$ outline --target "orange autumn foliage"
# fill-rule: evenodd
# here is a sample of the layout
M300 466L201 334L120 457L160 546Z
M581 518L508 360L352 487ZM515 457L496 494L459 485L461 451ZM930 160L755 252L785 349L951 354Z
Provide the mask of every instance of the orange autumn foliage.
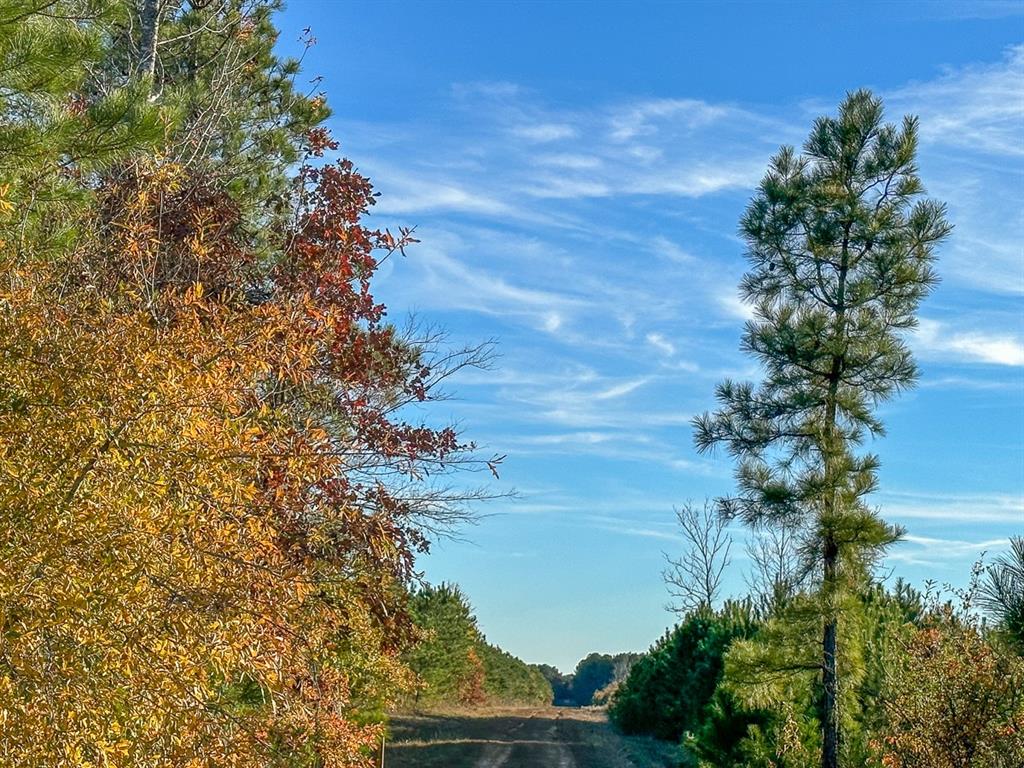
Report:
M123 166L103 181L96 194L95 226L66 258L31 264L4 255L0 293L0 630L0 766L210 767L367 765L381 733L361 712L387 703L410 680L397 655L412 635L403 597L416 554L427 546L423 528L452 522L451 498L424 479L471 458L453 431L405 423L397 415L404 403L426 400L438 378L474 357L450 357L444 370L432 367L423 348L398 336L369 290L378 257L404 247L411 237L369 230L359 222L373 201L371 186L346 162L300 171L295 215L270 263L251 254L232 201L183 167L155 162Z
M1024 763L1024 660L1004 648L990 644L976 627L947 615L943 623L918 630L908 645L906 656L891 670L888 690L883 701L885 727L874 745L883 768L1016 768Z

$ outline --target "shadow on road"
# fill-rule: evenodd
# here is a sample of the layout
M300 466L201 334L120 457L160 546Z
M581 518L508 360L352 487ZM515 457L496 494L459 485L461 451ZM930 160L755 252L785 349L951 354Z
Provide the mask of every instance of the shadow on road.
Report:
M676 765L674 749L671 745L645 743L624 739L612 730L602 712L554 708L423 714L396 716L391 723L391 737L385 752L385 768L660 768Z

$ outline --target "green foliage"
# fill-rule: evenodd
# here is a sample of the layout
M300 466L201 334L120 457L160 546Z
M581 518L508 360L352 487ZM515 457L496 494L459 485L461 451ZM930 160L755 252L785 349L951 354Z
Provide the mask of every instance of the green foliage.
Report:
M191 3L178 0L156 3L156 56L152 76L142 62L146 3L127 0L52 0L0 0L0 184L9 186L3 198L19 213L3 222L3 229L18 233L17 245L32 243L34 255L71 246L82 227L83 203L103 173L143 152L183 166L232 197L240 206L241 226L252 249L271 259L271 244L294 207L292 174L298 161L333 145L320 126L330 113L324 97L305 77L298 82L300 61L276 57L274 49L278 34L272 19L280 0L230 0L214 3Z
M703 728L689 746L713 765L748 765L743 760L775 759L782 766L816 765L821 736L816 725L818 710L816 683L819 675L817 622L820 611L814 594L798 595L765 621L757 635L734 642L725 655L725 671L716 698L722 696L710 726ZM921 595L901 581L890 591L875 583L858 595L847 595L842 607L844 619L837 663L844 682L839 701L844 737L840 753L843 766L865 766L871 755L870 742L881 726L882 710L879 704L888 671L901 660L904 644L927 613ZM738 742L729 743L722 737L729 734L743 736ZM714 762L724 754L739 762ZM741 733L744 721L754 726L748 734Z
M0 240L23 258L30 249L34 258L44 258L74 242L86 212L85 205L96 174L135 152L155 149L165 133L159 110L147 101L135 82L129 81L92 93L86 85L92 72L101 67L111 51L105 30L110 14L108 7L84 1L64 0L42 4L33 0L0 0L0 183L4 188L3 201L11 213L0 221Z
M477 652L482 662L484 671L484 690L486 699L491 703L504 704L527 704L546 705L552 703L552 688L540 670L533 666L526 664L516 657L482 640L477 647Z
M633 667L625 681L614 694L609 713L612 720L623 732L649 734L662 739L678 741L686 732L701 729L707 716L706 710L722 675L724 653L735 639L752 637L759 626L749 603L728 602L720 611L699 610L690 614L673 630L660 639Z
M875 487L876 456L856 457L851 450L868 436L882 433L884 427L872 413L875 406L915 382L917 371L902 333L915 325L915 309L937 280L932 268L935 247L950 231L942 205L929 200L914 202L923 190L916 172L917 120L907 117L900 129L882 122L882 103L866 91L850 94L840 107L839 117L818 119L800 155L786 146L776 155L741 223L751 267L741 283L742 296L754 305L755 318L746 327L742 346L764 366L766 376L759 387L726 381L717 390L722 410L696 419L698 447L704 450L723 443L737 459L738 496L722 501L722 510L752 523L808 517L826 529L841 528L862 547L886 535L880 528L865 541L865 527L875 529L870 510L860 500Z
M410 595L410 610L415 624L421 635L420 642L407 653L407 663L419 678L420 684L414 703L418 705L499 703L504 704L546 704L552 701L552 689L542 672L495 646L488 644L479 630L468 599L457 586L443 583L437 586L426 586Z
M634 663L640 658L639 654L623 653L613 655L596 653L591 653L579 662L570 678L570 693L569 700L573 706L589 706L595 703L595 695L612 685L625 679Z
M999 628L1019 653L1024 654L1024 537L1012 537L1010 551L996 560L994 564L987 569L985 581L981 584L979 598L980 604L992 614L996 620Z
M936 248L950 232L943 204L925 199L916 166L917 118L906 117L900 127L884 123L881 101L865 90L848 94L836 116L817 119L800 155L790 146L779 150L741 222L750 268L741 282L742 297L753 305L754 318L747 323L741 347L761 364L765 376L759 385L726 381L717 388L718 411L694 419L696 445L701 452L723 445L736 460L737 495L719 501L722 514L756 526L796 526L809 533L812 570L821 576L820 593L800 605L809 632L822 635L818 713L823 729L823 767L838 765L842 711L838 699L853 687L840 679L838 630L855 593L869 580L871 567L900 533L880 519L865 497L877 486L878 457L857 451L867 438L885 433L875 409L915 382L917 370L905 340L906 331L915 326L917 306L938 280L932 268ZM796 669L808 669L801 659Z
M572 692L572 675L563 675L558 669L553 666L545 664L536 665L537 669L547 681L552 688L553 696L553 704L556 706L574 706L575 702Z
M877 583L845 596L843 630L838 665L844 682L838 701L843 733L838 764L852 768L1017 768L1024 756L1024 668L1003 630L989 631L969 610L976 595L973 589L961 594L962 608L936 602L899 580L889 590ZM821 764L822 741L817 690L819 669L818 594L803 592L785 600L773 615L761 618L746 604L728 604L721 612L694 612L663 638L633 668L629 677L616 693L609 714L622 731L652 734L669 740L683 739L684 765L699 768L813 768Z
M607 654L591 653L577 664L573 674L572 693L574 703L578 706L586 706L592 702L594 694L612 682L615 677L615 665L613 657Z
M907 642L914 632L928 620L928 611L923 594L899 578L889 591L879 584L873 584L861 595L852 625L857 632L849 644L860 652L856 663L860 670L851 706L851 722L844 749L850 765L866 764L871 753L870 741L881 729L883 713L878 703L884 696L887 677L904 655Z
M169 140L172 160L197 169L228 191L241 206L245 226L257 245L265 239L264 229L273 228L290 208L288 171L320 140L310 136L330 114L317 77L301 73L300 60L279 58L273 50L279 36L272 17L282 6L281 0L228 0L212 4L172 0L159 3L156 56L151 81L146 83L152 100L174 118ZM110 33L115 49L96 85L99 89L120 81L124 72L140 73L140 40L143 23L137 4L121 1L123 21L111 25ZM307 35L307 47L316 42Z
M474 671L471 659L478 642L476 620L467 599L457 586L443 583L437 587L426 586L413 594L410 600L410 612L416 627L422 632L422 640L408 653L407 662L420 679L422 688L417 697L417 703L464 702L471 698L473 693L469 688Z
M90 172L131 151L153 147L163 133L155 110L147 106L140 93L128 82L87 97L85 93L87 79L109 54L108 40L104 32L109 13L94 4L70 0L47 3L45 9L36 0L4 0L0 5L0 110L5 128L0 134L0 174L31 168L37 172L75 169L81 173Z
M760 736L771 721L771 715L766 712L744 707L722 687L718 687L705 707L700 722L684 740L687 751L699 765L709 765L718 768L744 768L750 764L754 755L762 749Z

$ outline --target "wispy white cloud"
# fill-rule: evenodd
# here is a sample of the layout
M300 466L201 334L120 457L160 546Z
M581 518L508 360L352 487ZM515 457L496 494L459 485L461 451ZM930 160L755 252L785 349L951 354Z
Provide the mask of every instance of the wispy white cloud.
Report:
M918 384L919 388L926 389L981 390L996 390L1021 392L1024 382L1018 374L1015 378L992 379L988 378L973 378L965 376L944 376L939 378L929 377L922 379Z
M660 333L652 332L646 335L646 341L652 346L663 354L670 357L676 354L676 347Z
M506 438L507 443L525 445L539 445L546 446L577 445L581 444L592 445L609 442L622 437L615 432L576 431L567 433L532 435Z
M570 199L593 198L604 198L613 195L616 190L606 182L600 179L574 178L556 174L544 174L530 180L529 184L523 187L523 193L537 198Z
M780 143L799 143L807 131L807 115L780 121L781 110L675 98L551 106L537 93L508 82L456 86L448 123L368 134L370 172L384 192L374 214L419 224L423 242L385 284L390 294L419 307L466 312L463 332L502 336L502 368L467 378L488 442L529 464L567 456L601 466L655 467L664 483L710 481L728 487L729 462L703 461L690 450L690 415L712 405L713 381L726 376L750 378L759 372L735 351L740 325L753 311L735 296L743 246L733 234L744 201ZM956 230L939 256L944 281L911 343L922 358L966 365L942 384L1016 374L1024 364L1024 327L985 305L994 294L1024 294L1024 191L1021 187L1023 46L994 63L950 71L884 95L891 118L906 112L922 115L922 174L932 194L948 202ZM977 524L1024 527L1024 501L1009 494L961 496L880 495L885 516L925 529ZM546 495L520 506L519 514L569 515L581 505L578 497L549 502ZM939 551L918 537L893 556L925 562ZM672 534L644 519L621 523L632 535L665 538ZM672 504L650 498L636 502L668 510ZM624 503L617 492L608 507Z
M636 397L637 391L646 386L652 386L659 380L655 374L637 377L618 377L599 374L594 368L570 364L564 367L549 368L543 372L528 373L519 380L505 380L498 395L528 421L580 432L603 432L614 429L620 435L634 436L656 428L687 425L692 417L690 413L673 406L653 407L649 397Z
M931 193L949 204L950 216L956 227L947 245L942 248L942 268L945 278L992 293L1024 295L1024 185L1022 181L1022 160L1024 156L1024 45L1011 46L997 61L952 69L932 80L914 83L885 95L890 114L910 113L920 117L922 172Z
M726 316L743 321L747 321L753 319L754 315L754 307L741 299L734 290L718 294L717 301L719 306Z
M680 535L672 532L649 528L645 528L627 525L600 525L599 528L606 531L620 535L635 536L646 538L651 538L679 543L684 541Z
M499 515L518 515L544 517L549 516L561 516L572 512L576 509L575 505L567 503L540 503L514 499L499 505L495 504L488 507L488 513Z
M607 162L583 175L558 174L544 173L536 175L522 188L523 192L533 197L549 199L583 199L633 195L696 198L737 189L750 189L756 184L763 170L763 162L759 160L731 162L725 160L713 165L694 160L639 168L627 160L618 157L614 162Z
M543 328L550 333L553 333L561 327L563 322L563 316L558 312L552 311L543 316Z
M888 491L879 495L883 516L897 520L912 520L970 524L1006 524L1024 526L1024 496L1003 493L947 494L907 491Z
M1009 539L1004 537L977 542L910 535L903 536L903 541L925 548L931 552L952 553L961 553L965 552L976 553L994 548L1002 548L1009 544Z
M886 556L887 560L915 566L935 567L941 565L947 565L951 562L978 560L982 555L1001 551L1009 547L1009 539L1005 537L987 539L979 541L910 535L906 535Z
M624 194L678 196L695 198L732 190L753 188L763 173L764 157L759 157L732 162L725 160L714 164L694 161L641 171L631 179L627 178L617 191Z
M539 165L574 170L590 170L598 168L603 164L603 159L591 155L562 152L564 153L546 154L539 155L534 159Z
M913 337L914 348L924 356L1008 366L1024 366L1024 342L1021 337L1011 333L987 331L955 331L939 321L922 319Z
M501 217L521 213L531 199L598 199L616 196L656 196L697 198L752 186L760 176L768 146L775 142L762 134L779 129L767 117L729 105L690 99L640 99L609 106L600 104L570 112L547 107L534 95L510 83L476 83L453 86L453 95L466 121L454 135L401 134L419 147L427 139L435 151L425 160L386 169L380 176L389 182L380 209L397 214L449 211Z
M425 260L428 270L444 288L443 302L446 307L469 309L480 312L500 314L522 312L541 315L543 326L557 328L558 322L553 321L551 309L555 307L571 307L580 303L578 299L546 290L523 287L510 282L504 278L473 268L440 250L433 250Z
M592 299L586 295L558 290L542 280L527 280L503 263L491 261L480 263L473 258L478 247L475 238L466 240L474 232L467 228L458 233L447 229L428 229L417 234L424 241L415 247L415 255L399 263L397 277L393 272L384 284L391 303L403 304L421 310L466 311L516 321L531 329L557 335L570 319L589 310ZM530 255L530 242L516 242L513 246L519 256Z
M628 104L616 110L609 120L611 139L618 142L630 141L640 136L647 136L657 132L656 121L670 122L674 128L683 127L688 130L708 126L739 112L723 105L718 105L695 99L651 99Z
M536 371L498 372L489 400L496 400L498 414L519 414L508 430L492 436L491 441L515 458L539 455L553 456L592 457L615 463L662 467L684 475L711 476L726 471L713 463L690 454L687 441L680 442L670 437L689 427L691 413L676 407L652 407L652 395L637 396L645 386L663 386L668 376L607 377L586 366ZM486 376L480 376L473 381L486 387Z
M517 209L503 200L483 194L479 189L473 189L448 181L437 175L416 175L393 171L380 174L386 179L387 195L380 198L374 212L378 214L399 215L437 211L472 213L495 217L519 216Z
M678 531L674 516L671 513L671 506L669 506L666 513L655 518L649 514L637 516L618 513L612 514L596 514L592 512L581 516L580 522L585 525L621 535L636 536L646 538L652 538L679 543L683 541Z
M564 123L539 123L514 126L510 131L516 136L535 143L543 143L572 138L577 135L576 129L571 125Z
M601 401L619 398L629 394L649 382L649 378L637 378L616 384L608 388L593 394L595 400Z
M494 99L503 99L520 96L524 90L519 84L506 81L477 81L475 82L460 82L452 85L452 92L456 97L461 99L477 97L484 97Z
M699 260L691 253L674 241L663 235L657 235L650 241L650 248L651 252L680 264L685 264L692 265L697 264Z
M961 147L973 152L985 152L1000 156L1024 157L1024 143L1021 136L1024 131L1024 44L1008 48L1002 61L994 64L977 65L949 71L938 79L916 83L889 93L888 98L894 107L918 115L921 119L921 134L924 141L954 147Z

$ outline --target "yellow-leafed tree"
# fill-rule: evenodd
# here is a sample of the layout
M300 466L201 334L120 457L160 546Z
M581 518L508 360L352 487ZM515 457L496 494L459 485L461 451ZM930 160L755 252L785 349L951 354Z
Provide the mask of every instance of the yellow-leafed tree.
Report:
M452 429L404 422L403 406L432 399L432 388L458 367L482 362L479 348L432 355L436 337L413 339L396 332L369 289L378 262L413 241L408 232L372 231L361 222L373 200L372 186L346 161L326 165L321 155L337 147L322 128L310 128L293 149L305 158L287 189L275 182L273 201L239 193L231 178L175 145L140 154L132 141L86 169L69 150L53 162L12 145L2 159L0 243L0 767L356 766L367 763L380 738L374 715L410 680L399 656L415 634L406 610L406 589L429 532L459 522L466 493L435 485L431 478L476 460ZM96 96L85 83L56 81L48 100L65 105L72 124ZM14 112L9 98L4 116L30 139L33 119ZM59 241L39 234L57 217L69 226ZM40 42L10 33L13 49L28 50ZM3 35L25 19L8 12L0 21ZM275 214L261 219L259 205L275 205ZM61 197L35 194L60 188Z

